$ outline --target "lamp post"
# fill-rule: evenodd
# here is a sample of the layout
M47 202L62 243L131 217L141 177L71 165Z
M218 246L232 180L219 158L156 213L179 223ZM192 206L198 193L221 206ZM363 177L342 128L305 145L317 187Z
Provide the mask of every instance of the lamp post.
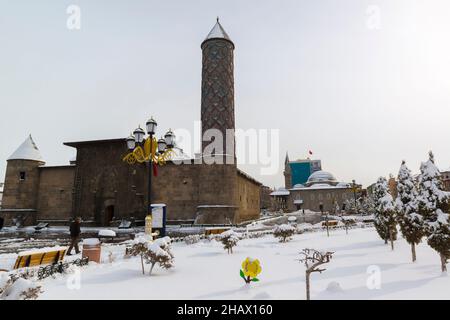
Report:
M148 171L148 187L147 200L148 204L146 221L151 221L152 213L152 170L154 164L158 164L161 160L158 160L158 156L165 160L174 146L175 136L170 129L163 137L157 141L154 137L156 132L157 122L151 117L146 123L146 127L149 138L145 138L145 131L140 126L134 130L133 134L126 138L127 146L131 153L124 159L128 159L131 154L132 161L128 160L130 164L134 164L137 160L140 163L147 163ZM155 149L154 143L156 142L157 146L157 152ZM149 147L145 147L147 143Z
M354 195L355 207L356 210L359 215L359 208L357 202L356 190L357 190L356 186L356 182L353 178L352 183L352 187Z

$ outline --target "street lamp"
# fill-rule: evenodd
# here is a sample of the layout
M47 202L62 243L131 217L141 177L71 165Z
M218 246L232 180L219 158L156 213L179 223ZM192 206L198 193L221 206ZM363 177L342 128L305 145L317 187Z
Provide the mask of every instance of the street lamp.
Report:
M355 204L355 208L358 214L359 214L359 208L357 202L356 189L357 191L356 185L356 181L353 179L352 181L354 197Z
M148 203L148 212L146 220L151 221L152 213L152 194L151 190L152 184L152 170L154 165L163 164L170 158L173 153L172 149L175 144L175 134L170 130L163 136L165 137L158 140L153 136L156 134L157 122L151 117L146 123L146 128L148 136L149 137L145 138L146 133L140 126L134 130L134 131L130 136L125 139L130 153L122 159L130 164L140 163L144 163L148 164L148 191L147 195Z

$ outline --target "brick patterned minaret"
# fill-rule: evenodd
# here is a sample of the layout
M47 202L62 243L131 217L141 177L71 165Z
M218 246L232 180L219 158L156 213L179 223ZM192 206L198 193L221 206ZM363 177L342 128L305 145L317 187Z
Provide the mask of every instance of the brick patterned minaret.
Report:
M201 109L202 135L209 129L213 128L219 130L223 136L223 154L227 154L227 142L229 145L229 150L232 150L234 157L234 131L231 140L226 141L226 133L227 129L235 130L234 99L234 45L225 31L217 18L217 22L201 45L202 53L202 76L201 99ZM202 155L205 149L212 141L202 141ZM218 154L217 149L213 154Z
M201 104L202 137L208 129L216 129L221 132L223 137L222 150L210 150L212 141L202 141L202 149L203 163L200 174L202 181L199 185L199 205L197 209L196 223L203 224L235 222L239 220L238 214L239 206L238 193L237 170L234 152L234 131L235 127L234 108L234 66L233 57L234 45L220 24L218 19L215 25L201 45L202 53L202 81ZM227 129L233 129L229 141L226 141ZM227 143L230 147L227 154L233 154L227 157L218 155L227 153Z

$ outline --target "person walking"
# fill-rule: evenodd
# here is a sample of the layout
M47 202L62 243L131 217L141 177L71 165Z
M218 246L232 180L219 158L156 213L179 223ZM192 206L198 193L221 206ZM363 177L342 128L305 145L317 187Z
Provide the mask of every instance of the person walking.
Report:
M79 254L80 251L78 245L81 232L80 225L81 221L81 217L77 217L74 221L71 222L70 227L70 233L71 241L66 255L69 256L73 254L71 252L73 248L75 248L75 254Z

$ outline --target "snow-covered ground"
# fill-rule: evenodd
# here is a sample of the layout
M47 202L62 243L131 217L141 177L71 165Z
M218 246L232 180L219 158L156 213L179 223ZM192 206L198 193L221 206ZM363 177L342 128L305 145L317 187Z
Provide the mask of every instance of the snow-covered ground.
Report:
M241 240L229 256L219 242L204 240L195 244L174 243L172 248L175 258L175 269L165 270L155 267L152 276L142 274L139 258L123 259L125 245L108 245L103 248L102 257L103 263L98 265L94 263L82 268L78 278L78 273L61 275L41 281L43 292L39 299L305 299L305 268L298 260L300 251L305 248L335 251L334 257L324 273L312 273L311 299L450 299L450 276L441 275L438 255L423 242L417 248L418 262L411 263L410 246L402 239L395 242L396 247L394 252L379 239L373 228L351 229L348 235L342 230L333 230L328 239L325 232L315 232L296 235L289 243L281 243L270 234L261 238ZM262 267L262 272L258 277L260 281L246 286L239 275L242 261L249 256L260 260Z

